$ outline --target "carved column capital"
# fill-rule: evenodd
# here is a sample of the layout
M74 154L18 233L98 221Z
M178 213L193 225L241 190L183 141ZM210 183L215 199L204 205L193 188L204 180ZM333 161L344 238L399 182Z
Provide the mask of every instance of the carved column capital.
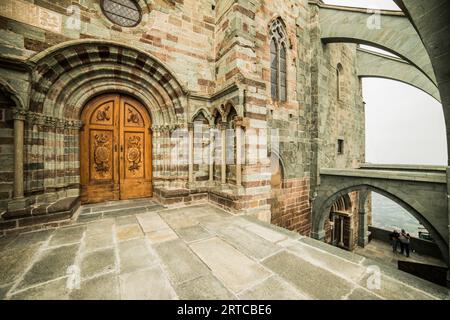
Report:
M250 127L250 119L246 117L242 117L238 116L235 119L235 124L237 128L238 126L244 128Z
M19 108L16 108L12 109L12 117L14 120L18 120L25 121L27 117L27 111L24 109Z

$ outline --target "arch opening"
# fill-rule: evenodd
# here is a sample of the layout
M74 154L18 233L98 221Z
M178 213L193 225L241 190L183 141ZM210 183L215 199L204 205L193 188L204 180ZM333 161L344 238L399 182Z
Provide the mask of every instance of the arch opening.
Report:
M353 193L370 192L375 192L393 201L405 210L422 224L428 231L431 237L433 238L441 253L444 261L448 264L448 246L446 241L427 219L421 214L419 210L413 207L395 195L377 187L372 185L361 184L347 187L335 192L324 200L319 207L313 207L313 235L315 238L324 240L326 235L325 224L327 218L329 218L329 212L332 210L333 206L340 198ZM352 210L363 210L359 205L354 205ZM363 198L365 204L367 198Z

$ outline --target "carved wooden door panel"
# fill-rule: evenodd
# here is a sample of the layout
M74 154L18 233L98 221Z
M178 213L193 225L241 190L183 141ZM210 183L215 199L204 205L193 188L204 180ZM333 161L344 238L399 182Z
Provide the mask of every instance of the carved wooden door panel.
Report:
M150 119L146 110L142 105L133 99L116 95L107 95L95 99L87 105L82 114L83 127L80 138L81 182L81 197L82 203L93 203L114 200L147 197L152 195L151 180L151 150Z
M122 97L120 101L120 196L121 199L126 199L139 198L151 196L152 192L151 175L151 146L150 119L146 110L139 102L127 97Z

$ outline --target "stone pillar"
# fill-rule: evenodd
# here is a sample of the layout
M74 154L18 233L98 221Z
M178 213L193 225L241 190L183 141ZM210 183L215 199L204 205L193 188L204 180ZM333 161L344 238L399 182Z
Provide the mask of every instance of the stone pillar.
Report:
M221 141L222 139L221 146L222 151L221 158L221 182L222 184L226 184L226 123L222 123L220 127L221 133Z
M242 154L242 148L241 143L242 145L242 140L241 133L242 129L240 125L236 125L235 131L236 139L236 185L239 187L243 186L242 185L242 166L241 162Z
M15 116L14 119L14 164L15 162L14 169L14 199L23 198L24 194L23 179L23 169L24 135L24 118L21 116Z
M341 216L339 216L340 224L340 240L338 246L343 247L344 247L344 218Z
M213 183L214 177L214 129L215 131L214 127L211 127L210 130L210 139L209 158L209 182L212 183Z
M189 145L189 157L188 161L189 161L188 165L188 169L189 173L188 174L189 178L189 182L191 185L194 181L193 174L194 154L194 128L193 123L189 123L188 125Z
M24 123L26 114L25 110L17 109L13 110L14 128L14 179L13 200L8 203L8 211L15 211L23 209L26 207L26 202L24 196L24 176L23 172L24 150Z
M362 247L363 249L368 243L368 235L367 214L365 208L366 201L369 193L368 191L360 191L358 196L359 204L358 215L359 213L358 234L358 246Z

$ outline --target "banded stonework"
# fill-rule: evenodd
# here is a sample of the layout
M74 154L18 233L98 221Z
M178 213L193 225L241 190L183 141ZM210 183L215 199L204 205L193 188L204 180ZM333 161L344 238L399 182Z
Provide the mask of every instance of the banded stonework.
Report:
M0 6L0 77L1 101L0 146L3 160L0 195L1 231L15 232L66 223L80 203L80 133L86 124L80 119L86 105L95 98L109 94L129 96L145 106L151 119L151 134L152 186L154 199L166 205L207 201L214 203L236 214L252 215L308 236L311 229L311 207L320 167L354 168L364 161L364 109L356 66L356 44L322 44L318 5L316 1L143 0L136 1L142 12L142 19L136 27L128 28L117 26L104 16L98 0L29 2L22 0L5 0ZM24 110L23 147L14 151L14 124L21 125L12 118L12 109ZM23 154L23 194L15 194L14 154ZM273 64L270 44L275 32L279 33L277 67ZM274 71L278 77L279 95L271 95ZM129 168L140 170L135 150ZM337 140L346 141L343 154L337 153ZM106 109L97 118L112 121ZM357 220L352 219L351 232L358 229ZM133 123L140 120L129 113L129 120ZM336 81L338 64L343 70Z

